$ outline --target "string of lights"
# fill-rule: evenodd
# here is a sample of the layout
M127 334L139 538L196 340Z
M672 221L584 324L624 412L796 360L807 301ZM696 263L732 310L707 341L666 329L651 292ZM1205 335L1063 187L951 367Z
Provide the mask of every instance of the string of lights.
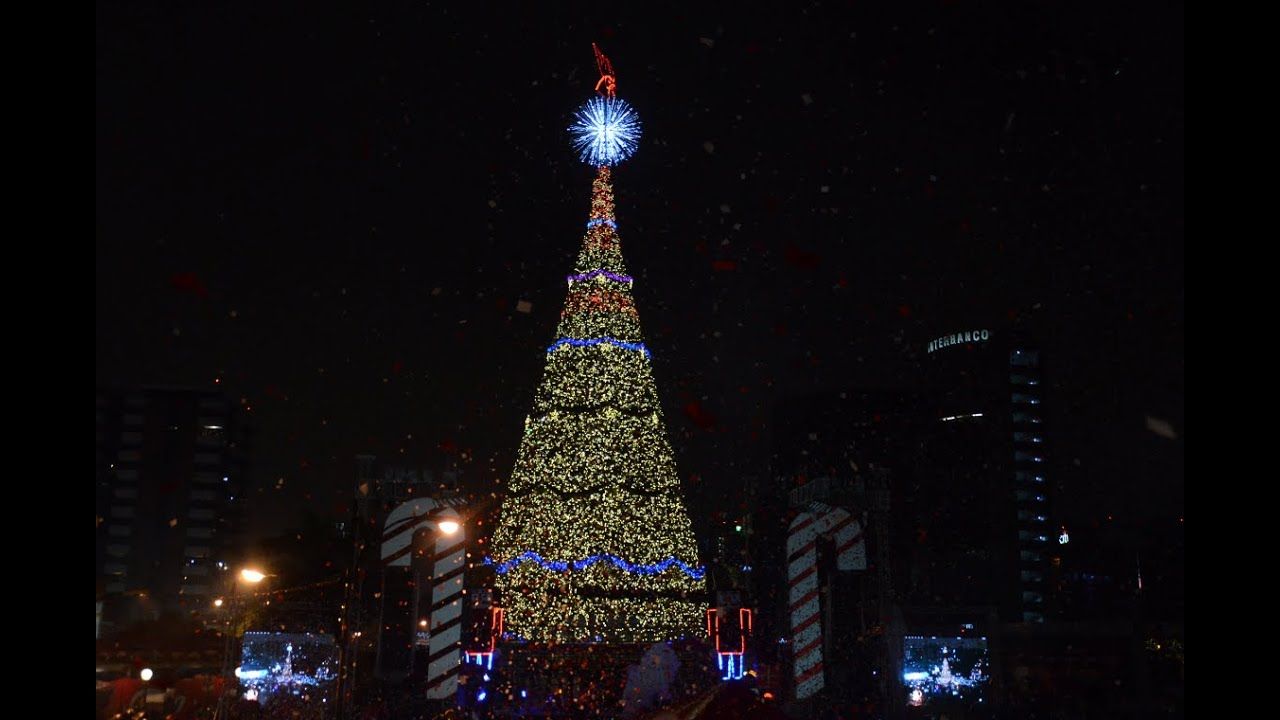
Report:
M629 292L584 288L579 291L570 293L562 313L562 318L567 318L574 314L591 312L604 313L618 313L638 317L637 312ZM608 318L602 318L606 323Z
M631 343L642 343L643 335L640 327L637 312L609 312L603 309L597 311L585 310L564 315L557 329L557 337L608 337L620 341ZM594 351L584 351L571 345L561 347L556 356L584 355ZM641 352L632 355L643 361L647 356Z
M608 406L635 416L643 415L653 425L660 425L661 419L656 387L650 375L642 375L649 362L642 354L633 352L612 352L612 362L602 367L594 356L601 354L597 349L576 347L562 347L558 352L547 356L547 375L536 394L532 415L539 417L562 412L569 413L579 408Z
M607 278L616 282L628 284L629 285L633 283L633 278L630 276L612 273L602 269L596 269L589 272L567 276L567 280L571 284L575 282L584 282L592 279Z
M632 564L617 556L606 554L600 554L570 562L545 560L537 552L527 551L515 558L495 566L495 571L503 575L522 562L534 562L547 569L557 572L563 572L571 568L575 570L583 570L598 562L608 561L626 572L644 575L653 575L660 574L673 567L677 567L688 576L696 580L702 579L705 574L705 567L693 568L673 557L650 565ZM494 565L491 559L486 559L485 564Z
M547 348L548 353L553 352L565 345L578 347L585 347L599 345L603 343L612 346L628 350L639 351L647 358L650 354L646 347L641 343L631 343L607 337L583 339L568 337L562 337Z
M697 561L692 525L680 495L680 485L643 337L617 235L609 163L600 162L593 185L590 218L569 286L555 341L547 348L546 365L523 436L487 562L495 568L509 634L539 642L652 642L703 634L705 570Z

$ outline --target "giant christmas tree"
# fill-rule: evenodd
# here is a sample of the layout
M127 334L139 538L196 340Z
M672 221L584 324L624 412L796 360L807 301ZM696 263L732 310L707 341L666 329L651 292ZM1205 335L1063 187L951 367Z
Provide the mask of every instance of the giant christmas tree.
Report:
M624 267L615 217L610 168L631 154L640 131L633 110L614 95L613 72L597 49L601 70L600 97L593 98L578 114L573 134L584 160L597 168L586 229L554 343L548 347L545 372L530 413L487 562L494 564L508 631L525 640L544 642L653 642L703 633L703 569L698 563L690 519L681 499L679 482L632 293L633 280Z

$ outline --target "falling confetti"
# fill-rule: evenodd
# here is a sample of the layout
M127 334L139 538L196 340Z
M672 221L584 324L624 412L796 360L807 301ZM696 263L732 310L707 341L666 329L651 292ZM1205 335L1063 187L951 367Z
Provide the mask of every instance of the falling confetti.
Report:
M1147 429L1160 436L1172 440L1177 439L1178 435L1170 422L1162 419L1147 416L1145 419Z

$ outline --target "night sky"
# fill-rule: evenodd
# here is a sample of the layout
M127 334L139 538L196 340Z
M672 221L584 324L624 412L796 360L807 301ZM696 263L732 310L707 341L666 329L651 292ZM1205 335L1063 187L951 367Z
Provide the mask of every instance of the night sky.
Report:
M670 4L495 3L392 3L337 12L316 3L99 4L97 15L97 382L100 387L161 384L219 387L244 402L252 427L255 530L264 534L309 512L337 518L350 492L357 452L433 466L457 462L474 488L490 491L509 473L584 230L592 172L571 151L565 128L598 79L590 45L598 41L617 69L620 95L638 109L646 132L636 155L615 173L619 229L678 462L696 516L709 511L745 476L768 475L770 412L779 397L828 389L899 387L928 339L960 328L1034 318L1049 372L1046 400L1064 493L1057 504L1066 521L1088 525L1104 513L1163 521L1182 514L1184 346L1183 10L1180 4L974 3L776 3L772 10L696 9ZM1169 422L1176 440L1149 430L1147 417Z

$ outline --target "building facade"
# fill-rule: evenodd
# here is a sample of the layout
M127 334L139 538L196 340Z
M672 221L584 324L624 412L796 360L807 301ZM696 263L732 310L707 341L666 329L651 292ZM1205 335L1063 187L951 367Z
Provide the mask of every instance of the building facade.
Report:
M773 492L780 506L789 507L792 531L814 501L849 511L850 522L861 519L867 569L844 572L833 562L843 541L834 534L824 562L822 537L817 538L816 570L821 627L826 697L854 701L876 693L895 706L910 702L909 691L931 692L915 668L903 670L907 658L972 646L961 662L974 677L970 702L980 702L1000 670L1000 639L1010 627L1043 623L1051 614L1051 572L1060 534L1050 515L1051 473L1043 405L1042 358L1035 344L1019 330L979 327L920 341L909 381L894 389L837 389L782 400L773 410ZM783 554L785 524L773 522L757 528L762 545L776 550L755 578L763 585L792 589L771 603L763 600L760 627L781 638L788 623L807 629L804 603L812 593L799 551ZM817 647L804 633L793 633L805 646L783 646L801 671L813 664L801 656ZM863 687L839 672L855 665L864 676L886 680ZM811 676L797 673L793 697L800 699ZM794 577L764 577L772 568L789 568ZM907 672L918 687L904 688L905 679L887 680ZM939 638L956 642L929 645Z
M915 522L920 548L927 548L928 560L911 564L903 587L925 605L934 597L946 604L990 607L1003 622L1044 622L1049 601L1050 555L1059 534L1050 519L1050 465L1043 408L1041 353L1023 331L978 326L925 341L921 401L916 420L919 465L913 473L915 484L899 506Z
M101 631L138 620L153 619L169 612L186 614L208 610L215 596L224 592L224 573L242 540L244 496L248 451L248 434L233 403L216 391L186 388L146 387L126 392L100 391L96 399L96 567L98 599L103 602Z

